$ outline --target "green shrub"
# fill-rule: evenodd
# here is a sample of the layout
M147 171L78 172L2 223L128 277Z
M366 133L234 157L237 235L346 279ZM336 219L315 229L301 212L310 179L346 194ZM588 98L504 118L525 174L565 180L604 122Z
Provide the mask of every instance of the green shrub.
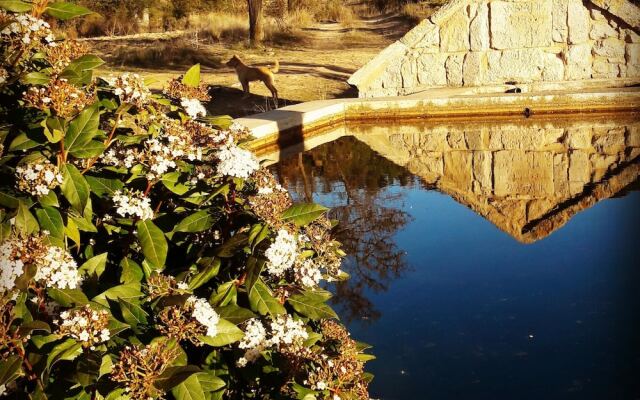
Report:
M207 88L200 84L199 66L192 67L183 77L169 81L162 94L152 94L138 75L125 73L108 82L91 74L103 62L75 41L56 39L42 17L67 19L89 13L75 4L0 0L0 41L3 60L0 66L0 365L0 395L33 399L230 399L367 399L368 376L363 370L366 346L352 340L327 303L332 294L320 287L321 281L346 278L339 266L344 253L331 235L332 223L325 217L326 208L313 204L293 204L290 197L269 172L260 168L252 153L242 147L248 132L225 117L209 118L201 102L209 99Z

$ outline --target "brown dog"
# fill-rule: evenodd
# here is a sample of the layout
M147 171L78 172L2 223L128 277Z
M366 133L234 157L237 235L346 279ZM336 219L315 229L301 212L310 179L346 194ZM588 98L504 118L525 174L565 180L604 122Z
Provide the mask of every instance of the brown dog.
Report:
M276 106L278 105L278 91L274 83L274 76L279 70L279 62L276 60L274 69L270 69L266 67L251 67L247 65L235 54L226 64L226 65L235 69L239 80L242 85L245 94L244 99L250 95L250 90L249 83L255 81L262 81L271 92Z

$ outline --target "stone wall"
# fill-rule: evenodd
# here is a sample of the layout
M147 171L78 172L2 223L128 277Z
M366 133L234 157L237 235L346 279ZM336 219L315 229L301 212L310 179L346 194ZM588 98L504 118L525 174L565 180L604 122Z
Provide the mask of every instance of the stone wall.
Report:
M399 41L391 45L351 77L349 83L357 87L361 97L403 95L438 87L472 87L520 83L602 80L640 80L640 7L627 0L453 0L428 19L422 22Z
M591 195L600 184L608 198L639 178L640 167L640 122L631 121L625 122L587 121L578 123L495 124L484 126L476 123L465 126L442 125L428 128L416 126L403 128L395 125L391 134L382 127L351 132L355 137L367 144L378 153L423 179L424 183L437 188L491 221L501 229L523 242L531 242L546 236L564 224L572 215L561 215L570 206ZM545 228L532 235L533 223L541 225ZM544 226L544 222L555 218L559 223ZM601 198L585 201L585 208ZM622 174L631 165L631 173ZM614 182L611 177L623 175Z

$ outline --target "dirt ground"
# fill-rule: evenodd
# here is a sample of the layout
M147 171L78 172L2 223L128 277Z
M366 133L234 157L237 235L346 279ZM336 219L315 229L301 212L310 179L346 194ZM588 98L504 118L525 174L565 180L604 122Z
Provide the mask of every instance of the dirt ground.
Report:
M357 92L345 82L352 74L388 45L399 38L411 28L411 24L392 13L375 16L360 16L348 29L337 23L319 23L303 29L294 40L269 47L252 49L243 44L202 43L194 33L180 32L169 34L157 34L137 35L127 38L101 38L89 41L95 52L105 58L108 65L97 72L101 75L106 76L124 71L136 72L157 81L150 86L159 90L167 79L181 74L193 64L197 62L201 63L203 81L210 85L213 100L206 105L212 115L229 115L237 117L268 111L273 108L268 91L260 81L251 84L251 98L242 99L241 87L233 70L224 64L235 53L250 65L273 65L275 59L279 60L281 67L276 77L276 85L280 93L279 107L313 100L355 97Z

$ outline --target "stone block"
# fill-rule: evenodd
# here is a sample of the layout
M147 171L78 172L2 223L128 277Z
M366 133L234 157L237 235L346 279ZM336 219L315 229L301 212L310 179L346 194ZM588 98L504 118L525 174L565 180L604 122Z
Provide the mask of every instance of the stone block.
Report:
M463 68L464 54L457 53L449 56L445 64L445 66L447 77L447 85L453 87L459 87L463 85Z
M559 81L564 79L565 73L565 65L561 54L551 53L545 53L544 68L542 72L542 76L543 80L548 81Z
M632 125L627 127L626 141L626 145L629 147L640 147L640 125Z
M425 19L418 25L407 33L400 41L409 47L417 48L422 47L439 46L439 36L438 34L439 27L427 19ZM434 38L438 38L434 41Z
M552 34L552 38L554 42L559 43L566 43L568 35L567 17L567 13L568 5L569 0L553 0L552 13L552 27L553 29Z
M582 44L578 45L569 46L565 56L566 67L565 74L565 79L570 80L575 80L590 79L592 72L592 57L590 44Z
M578 151L570 152L569 161L569 187L571 195L574 196L580 193L584 190L584 186L590 182L591 172L591 166L588 153L583 151Z
M478 86L485 83L488 67L487 54L484 52L470 52L466 54L463 65L463 86Z
M450 150L447 139L448 137L448 130L444 129L432 129L426 134L422 138L425 142L421 142L421 146L425 151L438 152L442 152Z
M595 181L599 180L607 172L613 169L617 166L619 159L617 155L610 155L595 153L590 155L590 161L594 172L600 171L602 173L597 175Z
M593 46L593 53L596 55L607 58L609 61L616 62L624 62L625 60L626 49L625 42L617 38L609 37L609 38L597 40Z
M492 153L488 151L477 151L473 153L473 171L474 185L473 189L475 193L482 194L489 194L493 192L492 183Z
M513 49L548 46L552 44L552 3L548 0L529 0L516 2L496 1L490 2L490 19L491 47L495 49Z
M383 88L402 88L402 80L401 59L392 59L389 63L382 74L380 78L381 79Z
M489 66L487 76L489 82L496 83L503 83L508 81L525 82L530 82L540 80L545 64L545 51L538 48L532 48L530 49L519 49L499 51L488 51L487 56Z
M607 58L596 56L594 59L592 67L592 78L615 78L620 76L620 71L619 64L609 62Z
M608 37L618 37L618 31L610 26L608 22L606 20L602 21L592 21L591 28L589 35L590 38L594 40L607 38Z
M518 196L532 198L538 198L550 196L554 193L554 172L553 153L549 152L527 152L520 150L505 150L494 153L494 192L496 196Z
M447 138L447 141L450 147L451 148L457 150L466 150L468 149L465 138L465 135L463 131L456 129L450 131Z
M556 197L564 199L570 197L569 184L569 159L568 154L564 153L554 154L554 189Z
M489 130L485 128L480 129L471 131L465 131L465 137L467 145L469 150L484 150L488 148L489 138Z
M453 151L444 153L444 173L442 181L443 185L451 187L461 191L471 191L473 187L472 153L465 151Z
M568 43L573 44L578 44L587 42L589 40L590 26L591 21L589 13L582 0L569 0L567 15L568 35Z
M452 15L440 28L440 47L442 52L449 52L468 51L470 47L469 42L469 21L468 16L464 13L459 12Z
M417 60L410 56L403 60L401 67L402 87L405 88L409 88L417 86L418 80L418 71Z
M623 127L618 128L608 129L605 134L598 135L593 141L593 145L597 152L604 154L617 154L624 151L626 146L625 128ZM595 130L596 135L600 129L596 128Z
M640 65L640 43L627 43L625 51L625 59L628 64L635 65Z
M432 54L428 53L420 55L417 61L417 79L420 85L429 86L442 86L447 84L447 73L445 63L447 58L447 54Z
M527 222L537 220L543 217L556 206L557 206L557 202L552 199L535 199L528 202L527 207Z
M471 18L470 27L470 49L473 51L480 51L487 50L490 46L489 19L489 9L487 1L483 1L477 5L476 9Z
M592 148L592 127L582 127L580 128L573 128L567 129L566 134L566 143L568 148L572 150L579 150L577 149L586 150Z

